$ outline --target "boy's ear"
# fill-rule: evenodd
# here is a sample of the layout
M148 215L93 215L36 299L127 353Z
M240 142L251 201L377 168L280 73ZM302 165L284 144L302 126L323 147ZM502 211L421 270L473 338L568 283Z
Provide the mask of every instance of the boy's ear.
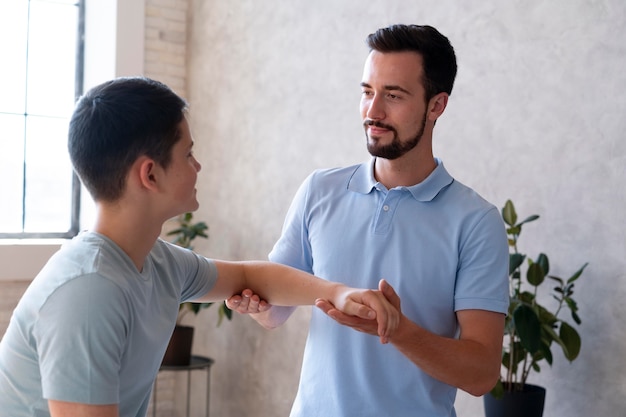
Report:
M146 189L153 190L157 190L157 183L159 171L158 169L159 167L157 163L152 159L147 157L141 157L137 162L136 167L139 181L142 187Z

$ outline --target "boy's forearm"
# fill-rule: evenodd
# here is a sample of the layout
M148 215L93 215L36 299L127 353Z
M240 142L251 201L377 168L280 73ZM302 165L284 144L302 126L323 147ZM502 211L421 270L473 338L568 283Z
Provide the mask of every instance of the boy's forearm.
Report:
M242 262L244 274L244 287L251 289L263 299L275 306L285 306L314 305L316 299L321 298L334 302L338 299L341 292L347 289L344 285L324 280L293 268L279 264L261 261Z
M388 326L388 318L389 304L383 295L378 291L367 289L355 289L338 283L327 281L291 267L265 261L229 262L215 261L218 271L218 279L213 289L198 301L203 302L227 299L248 289L271 305L282 306L315 305L316 300L321 299L328 301L337 309L345 314L371 320L376 319L378 323L378 331L381 336L387 336L390 330L395 326L395 322ZM271 322L256 320L265 326L275 326L281 324L276 320ZM291 313L287 309L285 319Z
M196 302L207 302L224 300L236 294L240 294L244 289L250 289L261 298L273 305L284 306L313 305L318 297L334 302L342 290L347 290L345 286L318 278L299 270L279 264L263 261L251 261L233 262L214 260L218 273L218 278L213 288Z
M295 310L297 308L294 306L271 306L268 310L263 312L250 314L248 315L263 327L267 329L273 329L280 326L287 321L287 320Z

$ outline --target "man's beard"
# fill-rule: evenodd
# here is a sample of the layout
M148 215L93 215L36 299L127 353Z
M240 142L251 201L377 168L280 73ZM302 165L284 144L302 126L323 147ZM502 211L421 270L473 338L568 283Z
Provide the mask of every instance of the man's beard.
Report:
M391 160L397 159L416 147L423 136L426 122L426 114L424 114L421 126L419 130L415 136L406 142L402 142L399 138L396 130L393 126L388 125L368 119L365 120L364 125L367 142L367 151L373 156ZM379 145L377 139L368 137L367 126L375 126L390 130L393 134L393 138L390 144L386 145Z

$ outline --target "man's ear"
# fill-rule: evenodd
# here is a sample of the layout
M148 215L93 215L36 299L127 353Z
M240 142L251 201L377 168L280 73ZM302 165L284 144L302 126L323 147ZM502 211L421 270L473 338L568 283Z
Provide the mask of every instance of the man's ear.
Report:
M430 121L435 121L442 115L444 111L447 106L449 96L446 92L441 92L430 99L428 106L428 117Z

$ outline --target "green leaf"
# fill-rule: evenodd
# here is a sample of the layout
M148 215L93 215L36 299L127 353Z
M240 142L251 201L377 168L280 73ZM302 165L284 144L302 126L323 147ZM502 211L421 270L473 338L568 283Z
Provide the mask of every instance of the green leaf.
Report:
M518 236L521 232L521 226L513 226L506 229L507 234L510 235ZM514 247L516 240L514 237L513 239L509 239L509 245Z
M527 273L527 279L530 284L534 286L539 286L543 282L545 277L545 273L543 268L540 263L530 263Z
M551 312L542 306L537 304L535 307L538 313L538 315L539 319L542 324L545 324L552 329L557 321L557 318L554 313Z
M541 252L536 261L536 263L540 265L543 271L544 275L548 275L550 267L549 266L549 261L548 256Z
M576 301L569 297L566 297L565 300L566 303L572 312L574 312L578 311L578 307Z
M224 302L222 306L222 309L225 316L228 320L232 320L233 311L227 307L226 303Z
M561 341L559 336L556 332L554 326L553 328L553 324L547 323L542 326L543 334L543 342L549 346L553 341L555 341L561 345Z
M540 217L537 215L532 215L528 217L523 221L519 223L519 227L520 226L527 223L531 222L538 219Z
M201 305L197 303L190 303L189 305L191 310L192 310L194 314L198 314L199 311L201 307Z
M586 263L575 273L569 278L567 282L569 283L573 282L579 278L582 274L585 268L587 267L588 263Z
M559 334L561 339L563 343L563 351L565 356L570 362L574 360L578 355L580 351L581 347L581 340L579 335L577 331L566 322L562 322L560 327Z
M509 255L509 275L513 273L515 270L521 266L526 256L518 253L513 253Z
M549 276L547 277L559 283L560 292L564 291L563 290L562 287L563 289L564 282L562 278L555 276Z
M534 294L527 291L525 291L520 294L519 293L519 298L521 301L530 305L533 304L534 300L535 300L535 296Z
M540 349L541 354L538 358L537 360L545 359L548 363L551 366L553 362L553 356L550 347L550 345L546 343L542 343Z
M517 333L524 348L533 354L539 349L541 339L541 325L536 313L531 307L525 304L522 304L517 307L513 313L513 318L517 332Z
M515 225L517 220L517 216L514 205L511 200L507 200L504 207L502 209L502 217L505 223L510 226L514 226Z
M219 310L218 311L218 326L220 326L225 316L228 320L232 320L232 310L229 309L224 301L220 306Z

